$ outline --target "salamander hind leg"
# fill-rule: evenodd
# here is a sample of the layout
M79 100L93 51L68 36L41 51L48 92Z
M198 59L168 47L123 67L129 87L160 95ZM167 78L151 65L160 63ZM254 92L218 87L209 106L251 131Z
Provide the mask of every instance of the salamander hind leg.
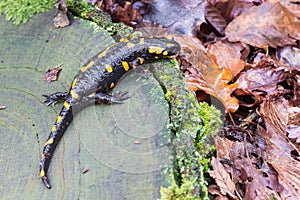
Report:
M69 93L65 92L55 92L57 93L49 94L42 94L44 95L41 95L45 97L44 104L45 102L47 107L48 106L56 104L58 102L62 102L66 100L69 96Z
M129 93L127 92L119 92L117 93L112 95L104 93L94 93L84 98L84 101L91 102L92 102L96 104L115 104L113 103L120 104L122 103L127 99L131 97L127 95Z

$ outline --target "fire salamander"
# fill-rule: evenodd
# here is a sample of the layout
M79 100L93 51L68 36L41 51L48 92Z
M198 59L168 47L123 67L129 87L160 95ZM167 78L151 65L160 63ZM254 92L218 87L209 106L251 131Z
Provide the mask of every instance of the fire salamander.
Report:
M107 94L108 90L112 89L120 78L124 74L132 68L138 65L151 62L158 59L171 57L177 54L180 50L180 46L176 41L162 37L150 37L148 38L140 38L114 44L92 58L82 67L74 78L70 88L68 92L59 92L48 95L42 95L46 97L45 102L49 105L53 104L58 101L63 101L63 106L53 126L46 142L44 146L40 163L40 177L47 188L51 189L51 187L47 174L51 158L57 145L71 122L74 114L86 106L92 104L101 104L122 103L122 101L128 98L125 93L117 95L111 95Z

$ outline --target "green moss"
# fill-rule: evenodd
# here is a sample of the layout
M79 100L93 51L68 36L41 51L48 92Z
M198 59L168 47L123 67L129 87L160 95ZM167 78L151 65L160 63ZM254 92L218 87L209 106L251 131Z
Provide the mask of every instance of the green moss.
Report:
M128 35L132 34L133 30L133 29L129 27L122 23L114 23L109 15L105 13L101 10L91 4L87 3L86 1L78 0L71 0L73 1L68 1L68 9L74 16L87 20L94 22L99 26L103 28L111 35L118 35L121 37L119 38L124 38L128 37Z
M220 112L214 108L205 103L198 103L193 93L189 92L186 88L185 78L181 74L178 64L175 60L171 62L167 60L159 63L156 66L153 73L156 78L165 90L165 95L170 107L170 122L169 127L173 134L171 145L174 149L173 170L167 170L168 174L165 175L170 178L169 182L170 186L166 188L161 186L161 195L162 199L208 199L208 193L204 174L209 169L208 164L210 161L210 155L214 150L214 146L210 140L211 136L219 127L221 123L220 118Z
M193 182L187 180L186 179L180 187L176 184L175 183L168 188L161 187L161 191L160 189L161 195L161 200L198 200L202 199L199 197L195 197L193 194L192 196L190 191L192 191L194 187Z
M35 13L42 12L50 10L54 6L55 0L3 0L1 1L0 2L0 14L5 14L7 20L12 20L14 24L26 23Z
M113 22L110 16L91 4L89 4L85 1L75 0L70 0L72 1L67 1L68 5L68 9L74 16L94 22L99 26L104 28L110 35L117 35L121 38L127 37L133 33L133 29L129 27L122 23L113 23ZM7 20L12 20L14 24L26 23L35 13L47 11L54 7L55 0L7 0L3 1L0 1L0 14L5 14Z

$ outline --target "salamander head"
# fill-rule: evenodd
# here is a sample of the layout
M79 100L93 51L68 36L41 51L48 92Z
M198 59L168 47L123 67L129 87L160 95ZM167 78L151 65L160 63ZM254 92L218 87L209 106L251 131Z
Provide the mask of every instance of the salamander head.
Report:
M169 39L162 37L154 37L149 40L150 41L148 49L148 52L155 57L156 56L160 58L166 58L178 54L181 48L179 44L172 38L173 39Z

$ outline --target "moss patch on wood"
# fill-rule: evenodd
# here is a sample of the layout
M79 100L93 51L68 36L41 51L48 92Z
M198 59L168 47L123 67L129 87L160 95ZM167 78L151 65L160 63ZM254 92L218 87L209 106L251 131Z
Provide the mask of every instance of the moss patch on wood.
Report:
M219 111L205 103L198 103L193 93L189 92L185 86L185 79L180 72L178 64L174 59L173 62L166 60L157 64L153 72L156 78L160 83L164 89L166 99L168 100L170 109L170 123L169 127L172 132L172 137L171 146L174 152L173 156L173 164L172 168L165 171L165 176L169 176L169 187L161 187L161 199L208 199L207 184L204 175L209 169L208 164L210 161L211 154L214 152L215 148L212 142L210 141L211 137L219 127L221 123Z
M91 4L81 0L75 0L71 1L68 1L68 8L69 10L73 15L82 19L88 20L94 22L99 26L103 28L111 35L119 35L120 37L121 38L128 37L128 35L133 33L133 28L129 27L122 23L114 23L109 15Z
M14 24L26 23L35 13L44 12L49 10L54 7L55 0L24 0L20 1L14 0L6 0L4 1L0 1L0 14L5 14L6 16L6 20L12 20Z

